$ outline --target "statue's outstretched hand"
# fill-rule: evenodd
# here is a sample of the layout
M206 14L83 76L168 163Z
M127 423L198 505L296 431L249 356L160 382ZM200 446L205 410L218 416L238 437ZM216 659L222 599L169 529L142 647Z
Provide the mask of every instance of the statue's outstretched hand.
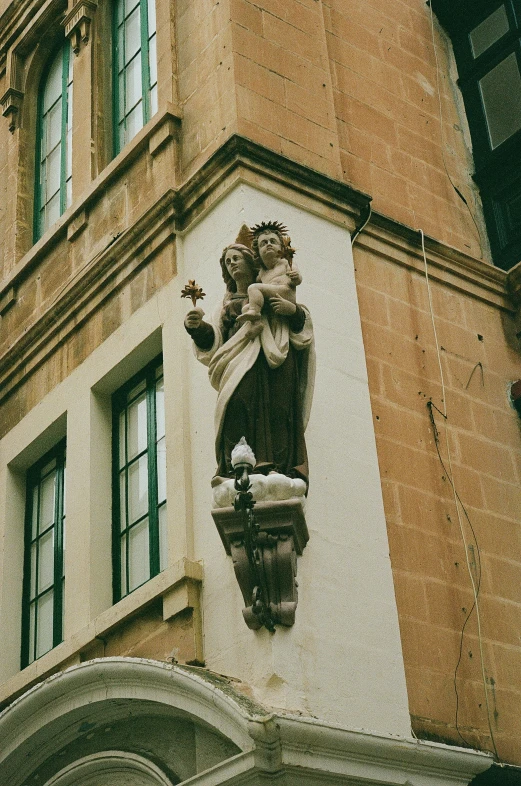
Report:
M203 320L204 312L202 308L198 307L197 308L191 309L186 315L184 322L185 328L189 329L193 329L198 328L201 324Z
M270 305L274 313L280 316L292 316L296 311L296 305L288 300L283 298L280 294L278 294L269 298Z

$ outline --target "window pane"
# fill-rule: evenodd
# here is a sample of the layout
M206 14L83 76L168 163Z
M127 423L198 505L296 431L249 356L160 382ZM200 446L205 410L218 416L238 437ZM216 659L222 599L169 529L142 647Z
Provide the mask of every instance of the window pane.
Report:
M139 5L140 0L125 0L125 16L128 16L135 7Z
M39 540L38 545L39 556L38 573L38 592L40 593L51 586L54 581L54 528Z
M35 634L35 612L36 604L31 604L29 612L29 664L34 660Z
M127 142L131 141L138 132L143 126L143 117L142 102L140 102L136 108L129 114L126 120L126 140Z
M140 398L128 407L128 443L127 447L128 453L127 462L147 448L147 417L146 394L142 394Z
M126 397L127 402L131 402L135 398L137 397L139 393L146 391L146 380L144 379L134 386L128 393Z
M126 574L126 545L127 539L125 534L121 539L120 543L121 563L121 596L128 594L128 590Z
M150 575L149 560L149 541L148 518L138 524L129 531L129 591L131 591L149 579Z
M159 508L158 513L159 541L160 571L164 570L168 563L168 543L167 520L167 507L165 503Z
M54 521L55 491L55 485L56 475L53 473L43 480L41 484L40 501L40 522L39 531L41 532L48 528Z
M61 213L60 206L60 195L58 191L54 197L50 200L46 206L44 211L45 219L44 229L46 229L53 225L58 219Z
M125 411L122 411L119 416L119 459L118 463L120 469L126 464L125 435Z
M157 478L158 500L158 504L166 499L166 451L165 438L163 437L157 444Z
M509 25L505 6L501 6L489 16L474 29L469 35L473 55L475 59L484 52L504 35L509 29Z
M124 40L125 27L123 23L118 29L117 54L117 66L118 74L121 74L123 72L125 59L125 38Z
M67 184L70 188L70 197L68 189L67 196L67 206L69 206L71 202L72 190L72 185L71 181L72 175L72 119L73 97L73 88L71 83L68 89L67 102L67 117L66 156L66 176Z
M47 182L46 193L46 197L49 198L59 191L60 187L61 173L61 145L59 145L47 156L46 167L46 178Z
M37 602L37 633L36 656L37 658L53 648L53 591L50 591Z
M37 549L37 545L33 544L31 547L31 567L30 590L30 600L34 599L36 592L36 569Z
M50 473L56 466L56 459L52 459L41 469L40 476L42 478L46 475Z
M156 30L156 15L155 0L148 0L147 4L148 16L148 34L150 38Z
M44 90L43 105L44 114L61 95L62 91L62 71L63 65L62 61L63 55L61 49L54 59L52 63L47 76Z
M35 538L37 534L38 518L38 495L39 487L35 486L33 490L32 497L32 522L31 539Z
M126 516L126 485L125 472L121 472L119 481L120 483L120 528L121 530L125 529L127 525Z
M479 82L484 109L486 117L491 147L494 149L521 128L521 77L515 53L512 53L489 72Z
M126 65L137 53L141 47L140 20L140 12L138 7L132 13L125 22L125 57L124 61Z
M164 382L162 379L156 383L156 439L160 439L165 433L164 397Z
M150 110L152 116L157 110L157 66L156 43L156 35L149 41L149 62L150 84Z
M129 522L132 523L148 512L148 456L144 455L128 468L128 479L129 487L128 491L129 505Z
M72 201L72 185L71 181L72 169L72 59L70 55L70 45L68 41L60 50L52 61L50 68L44 75L40 88L39 113L38 167L35 175L36 183L41 185L36 192L38 221L37 236L41 236L59 217L63 211ZM67 87L63 81L63 76L67 77ZM63 71L68 67L68 72Z
M62 107L60 98L49 111L45 118L46 132L46 140L44 148L45 153L49 153L60 141L61 137Z
M127 112L135 106L142 97L142 84L141 61L141 56L138 54L127 66L125 70L125 110Z

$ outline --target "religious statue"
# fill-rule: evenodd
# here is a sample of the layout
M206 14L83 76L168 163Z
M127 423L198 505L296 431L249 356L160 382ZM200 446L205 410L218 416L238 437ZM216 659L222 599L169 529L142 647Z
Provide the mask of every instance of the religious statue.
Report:
M307 490L309 475L304 431L309 417L314 383L314 351L312 322L308 309L296 302L295 288L303 279L292 265L293 249L285 227L277 221L259 223L249 231L241 230L239 241L224 248L220 261L226 291L222 304L211 323L203 320L204 312L200 307L193 308L186 314L185 327L193 339L196 357L208 367L211 384L218 392L215 416L217 470L211 485L215 486L234 476L231 460L232 449L244 436L257 458L254 473L265 475L274 473L303 481Z
M215 417L217 471L212 481L214 500L212 515L227 553L231 556L245 605L243 613L247 625L254 630L264 627L274 633L276 625L290 626L294 624L298 597L296 577L297 555L302 553L309 536L304 514L304 499L309 483L308 461L304 434L311 407L315 369L313 329L308 309L296 302L296 288L303 279L292 263L294 252L286 228L278 222L270 221L242 228L237 241L224 249L220 261L226 292L222 303L211 322L203 321L204 311L195 303L205 295L193 279L182 290L182 297L190 297L194 306L186 315L185 328L192 337L197 358L208 367L211 384L218 392Z

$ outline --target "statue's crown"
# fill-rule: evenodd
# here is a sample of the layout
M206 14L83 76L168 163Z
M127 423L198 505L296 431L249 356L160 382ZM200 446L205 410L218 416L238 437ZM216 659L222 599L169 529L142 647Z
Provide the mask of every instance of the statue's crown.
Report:
M257 237L262 233L270 231L274 231L279 233L284 236L286 236L288 231L286 226L284 226L281 222L275 221L270 221L266 222L262 222L250 228L252 238Z

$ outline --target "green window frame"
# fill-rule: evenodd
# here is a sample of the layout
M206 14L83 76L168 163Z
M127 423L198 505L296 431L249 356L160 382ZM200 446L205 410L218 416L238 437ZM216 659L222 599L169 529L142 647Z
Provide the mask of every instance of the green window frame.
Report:
M159 356L115 393L112 398L113 430L113 588L114 603L129 594L165 568L167 555L166 466L163 358Z
M497 266L508 269L521 260L521 0L432 0L432 7L451 38L459 74L458 85L462 93L472 141L475 171L473 176L480 190L493 259Z
M63 641L65 523L65 499L66 443L64 439L28 470L26 481L26 504L23 595L22 608L22 647L21 664L24 668Z
M70 42L66 41L50 60L41 80L38 95L37 112L35 199L34 222L34 238L35 242L52 226L65 211L72 201L72 108L73 74Z
M158 110L157 85L157 65L155 0L115 0L114 5L113 34L113 45L114 61L113 65L114 127L114 153L116 156Z

